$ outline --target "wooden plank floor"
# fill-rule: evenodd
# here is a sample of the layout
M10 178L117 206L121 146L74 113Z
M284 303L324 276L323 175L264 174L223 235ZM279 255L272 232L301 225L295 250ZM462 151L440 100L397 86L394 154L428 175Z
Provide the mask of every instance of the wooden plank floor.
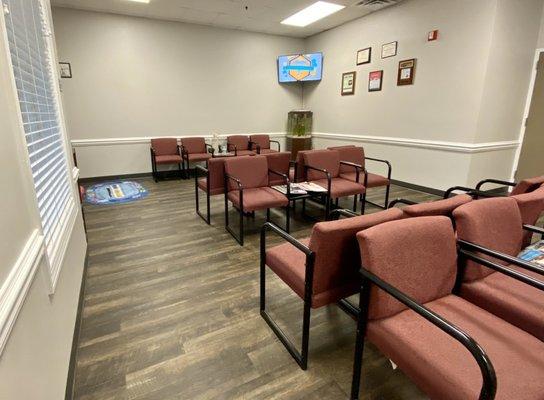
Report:
M222 196L214 197L212 203L212 226L207 225L194 213L194 181L173 180L155 183L149 178L137 179L151 192L146 199L127 204L111 206L85 206L88 235L88 270L75 377L74 398L79 400L142 399L347 399L350 387L355 330L355 322L334 305L312 311L309 370L301 371L259 314L258 280L259 228L264 221L264 212L247 224L247 244L241 248L224 229ZM393 370L388 361L373 346L366 346L363 382L364 399L425 399L424 395L398 370ZM302 302L272 273L267 274L267 307L281 326L299 342L301 334ZM432 195L393 186L391 198L404 197L417 201L432 199ZM312 225L296 214L292 225L294 237L306 237ZM373 189L369 194L369 200L383 201L383 190ZM272 219L283 225L283 213L272 212ZM308 207L308 212L319 212L317 208ZM368 207L366 212L376 212L376 208Z

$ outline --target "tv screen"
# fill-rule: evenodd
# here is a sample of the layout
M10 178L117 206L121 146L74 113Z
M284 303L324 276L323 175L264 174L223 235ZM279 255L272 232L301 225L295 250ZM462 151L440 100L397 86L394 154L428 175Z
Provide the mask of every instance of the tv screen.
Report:
M322 75L323 57L322 53L313 53L309 54L287 55L278 57L278 77L280 83L293 82L318 81L322 79Z

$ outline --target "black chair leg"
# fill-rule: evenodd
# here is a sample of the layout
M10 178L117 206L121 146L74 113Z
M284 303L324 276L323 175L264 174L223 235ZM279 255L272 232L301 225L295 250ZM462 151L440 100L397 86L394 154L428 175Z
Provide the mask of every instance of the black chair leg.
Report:
M353 211L356 212L357 212L357 211L358 195L355 195L354 198L353 207Z
M270 220L270 208L267 208L266 217L266 221L269 222Z
M359 301L359 317L357 323L356 340L354 356L354 361L352 382L350 400L359 400L360 383L364 349L364 341L366 333L368 318L368 306L370 297L371 285L370 281L367 279L363 279Z
M289 203L286 208L286 232L289 233L290 233L290 208Z

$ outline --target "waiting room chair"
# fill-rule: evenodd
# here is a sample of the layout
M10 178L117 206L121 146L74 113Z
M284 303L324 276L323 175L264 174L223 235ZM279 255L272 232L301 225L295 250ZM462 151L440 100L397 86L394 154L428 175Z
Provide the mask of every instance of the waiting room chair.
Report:
M472 192L480 197L493 197L504 196L505 194L494 191L485 191L481 188L485 185L492 184L503 186L508 186L513 188L510 193L505 195L511 196L520 194L529 193L544 185L544 175L535 177L524 179L518 183L495 179L486 179L482 180L473 188L462 186L455 186L446 190L444 196L446 199L452 193L456 191Z
M257 135L250 135L249 140L250 146L250 150L255 150L259 154L265 154L279 152L281 151L281 147L279 141L270 140L270 136L265 134L259 134ZM270 143L275 143L277 147L277 150L271 149Z
M329 218L331 200L354 195L353 211L357 211L357 206L358 196L365 194L366 187L359 181L362 177L362 168L358 165L345 161L341 161L339 152L335 150L314 150L303 153L305 181L314 183L328 190L324 195L325 203L325 219ZM340 166L345 166L354 169L356 175L355 180L347 179L340 176ZM303 208L306 202L303 199Z
M544 211L544 185L541 185L539 188L533 191L521 194L516 194L509 196L517 202L522 219L523 224L531 225L535 225ZM531 242L532 236L532 232L526 231L523 238L523 247L528 246ZM544 240L544 234L540 237Z
M183 163L180 148L175 138L158 138L154 139L151 139L150 151L152 168L152 175L156 183L159 178L159 173L157 169L157 165L178 164L180 175L182 174L182 165Z
M227 152L234 152L234 156L251 155L256 155L256 150L255 152L250 149L249 137L245 135L232 135L227 137Z
M244 242L244 234L243 219L245 214L260 210L267 210L267 221L270 221L270 208L279 207L285 207L286 213L286 231L289 232L290 217L289 196L289 180L287 176L275 171L269 169L266 156L256 156L254 157L234 157L225 159L224 199L225 207L225 226L227 231L236 239L239 244L243 246ZM229 226L228 204L229 200L239 212L239 232L238 237ZM287 187L287 196L274 189L269 186L269 173L282 176Z
M544 268L517 258L522 249L523 228L535 230L541 234L544 230L523 225L521 215L515 200L506 196L473 201L457 208L453 212L457 235L462 249L477 251L490 260L497 260L508 269L507 273L490 268L484 263L465 258L461 259L462 272L459 277L456 291L465 299L523 329L544 341L544 292L537 282L544 286Z
M307 369L310 326L310 310L338 302L356 293L359 287L358 269L360 268L360 262L355 234L360 231L384 222L400 218L403 214L398 208L377 213L340 220L315 223L309 238L298 240L274 224L266 223L261 230L260 279L260 313L267 323L302 369ZM298 295L304 302L302 334L302 347L300 352L273 320L266 310L266 266L270 269ZM268 249L266 249L266 232L275 233L287 242ZM348 303L345 307L351 308Z
M196 164L195 171L195 192L196 212L208 225L211 223L210 204L210 197L217 195L224 194L224 164L225 158L212 158L207 161L206 168ZM203 191L206 196L206 209L207 211L205 216L200 212L199 191ZM199 178L199 172L204 174L203 178Z
M365 176L360 177L360 182L364 184L367 189L385 186L385 195L384 204L382 205L366 200L367 191L361 196L361 200L363 203L363 211L365 202L383 209L387 208L389 201L390 186L391 182L392 167L390 161L365 156L365 152L363 147L357 147L353 145L343 146L329 147L328 150L337 150L340 154L340 159L343 161L347 161L360 166L363 171L365 171ZM366 160L385 164L387 168L387 177L380 175L368 172L366 168ZM340 176L345 179L355 181L356 175L355 171L347 166L341 167Z
M187 178L190 174L189 163L192 162L200 162L209 160L212 156L214 150L212 146L206 143L204 137L190 137L188 138L182 138L180 142L181 142L181 152L183 160L183 166L184 174Z
M365 340L373 344L405 373L429 398L437 400L499 399L540 400L544 391L544 363L542 358L544 343L526 332L462 298L452 294L457 272L457 253L455 236L450 219L443 216L407 218L385 223L358 233L362 264L362 281L359 306L361 310L358 322L351 394L351 399L360 399L359 392Z

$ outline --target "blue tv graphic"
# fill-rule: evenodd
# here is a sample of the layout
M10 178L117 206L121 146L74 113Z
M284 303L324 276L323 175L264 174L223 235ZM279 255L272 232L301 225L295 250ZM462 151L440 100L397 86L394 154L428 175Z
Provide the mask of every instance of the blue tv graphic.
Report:
M322 53L313 53L311 54L288 55L278 57L278 75L280 83L304 81L318 81L322 79Z

